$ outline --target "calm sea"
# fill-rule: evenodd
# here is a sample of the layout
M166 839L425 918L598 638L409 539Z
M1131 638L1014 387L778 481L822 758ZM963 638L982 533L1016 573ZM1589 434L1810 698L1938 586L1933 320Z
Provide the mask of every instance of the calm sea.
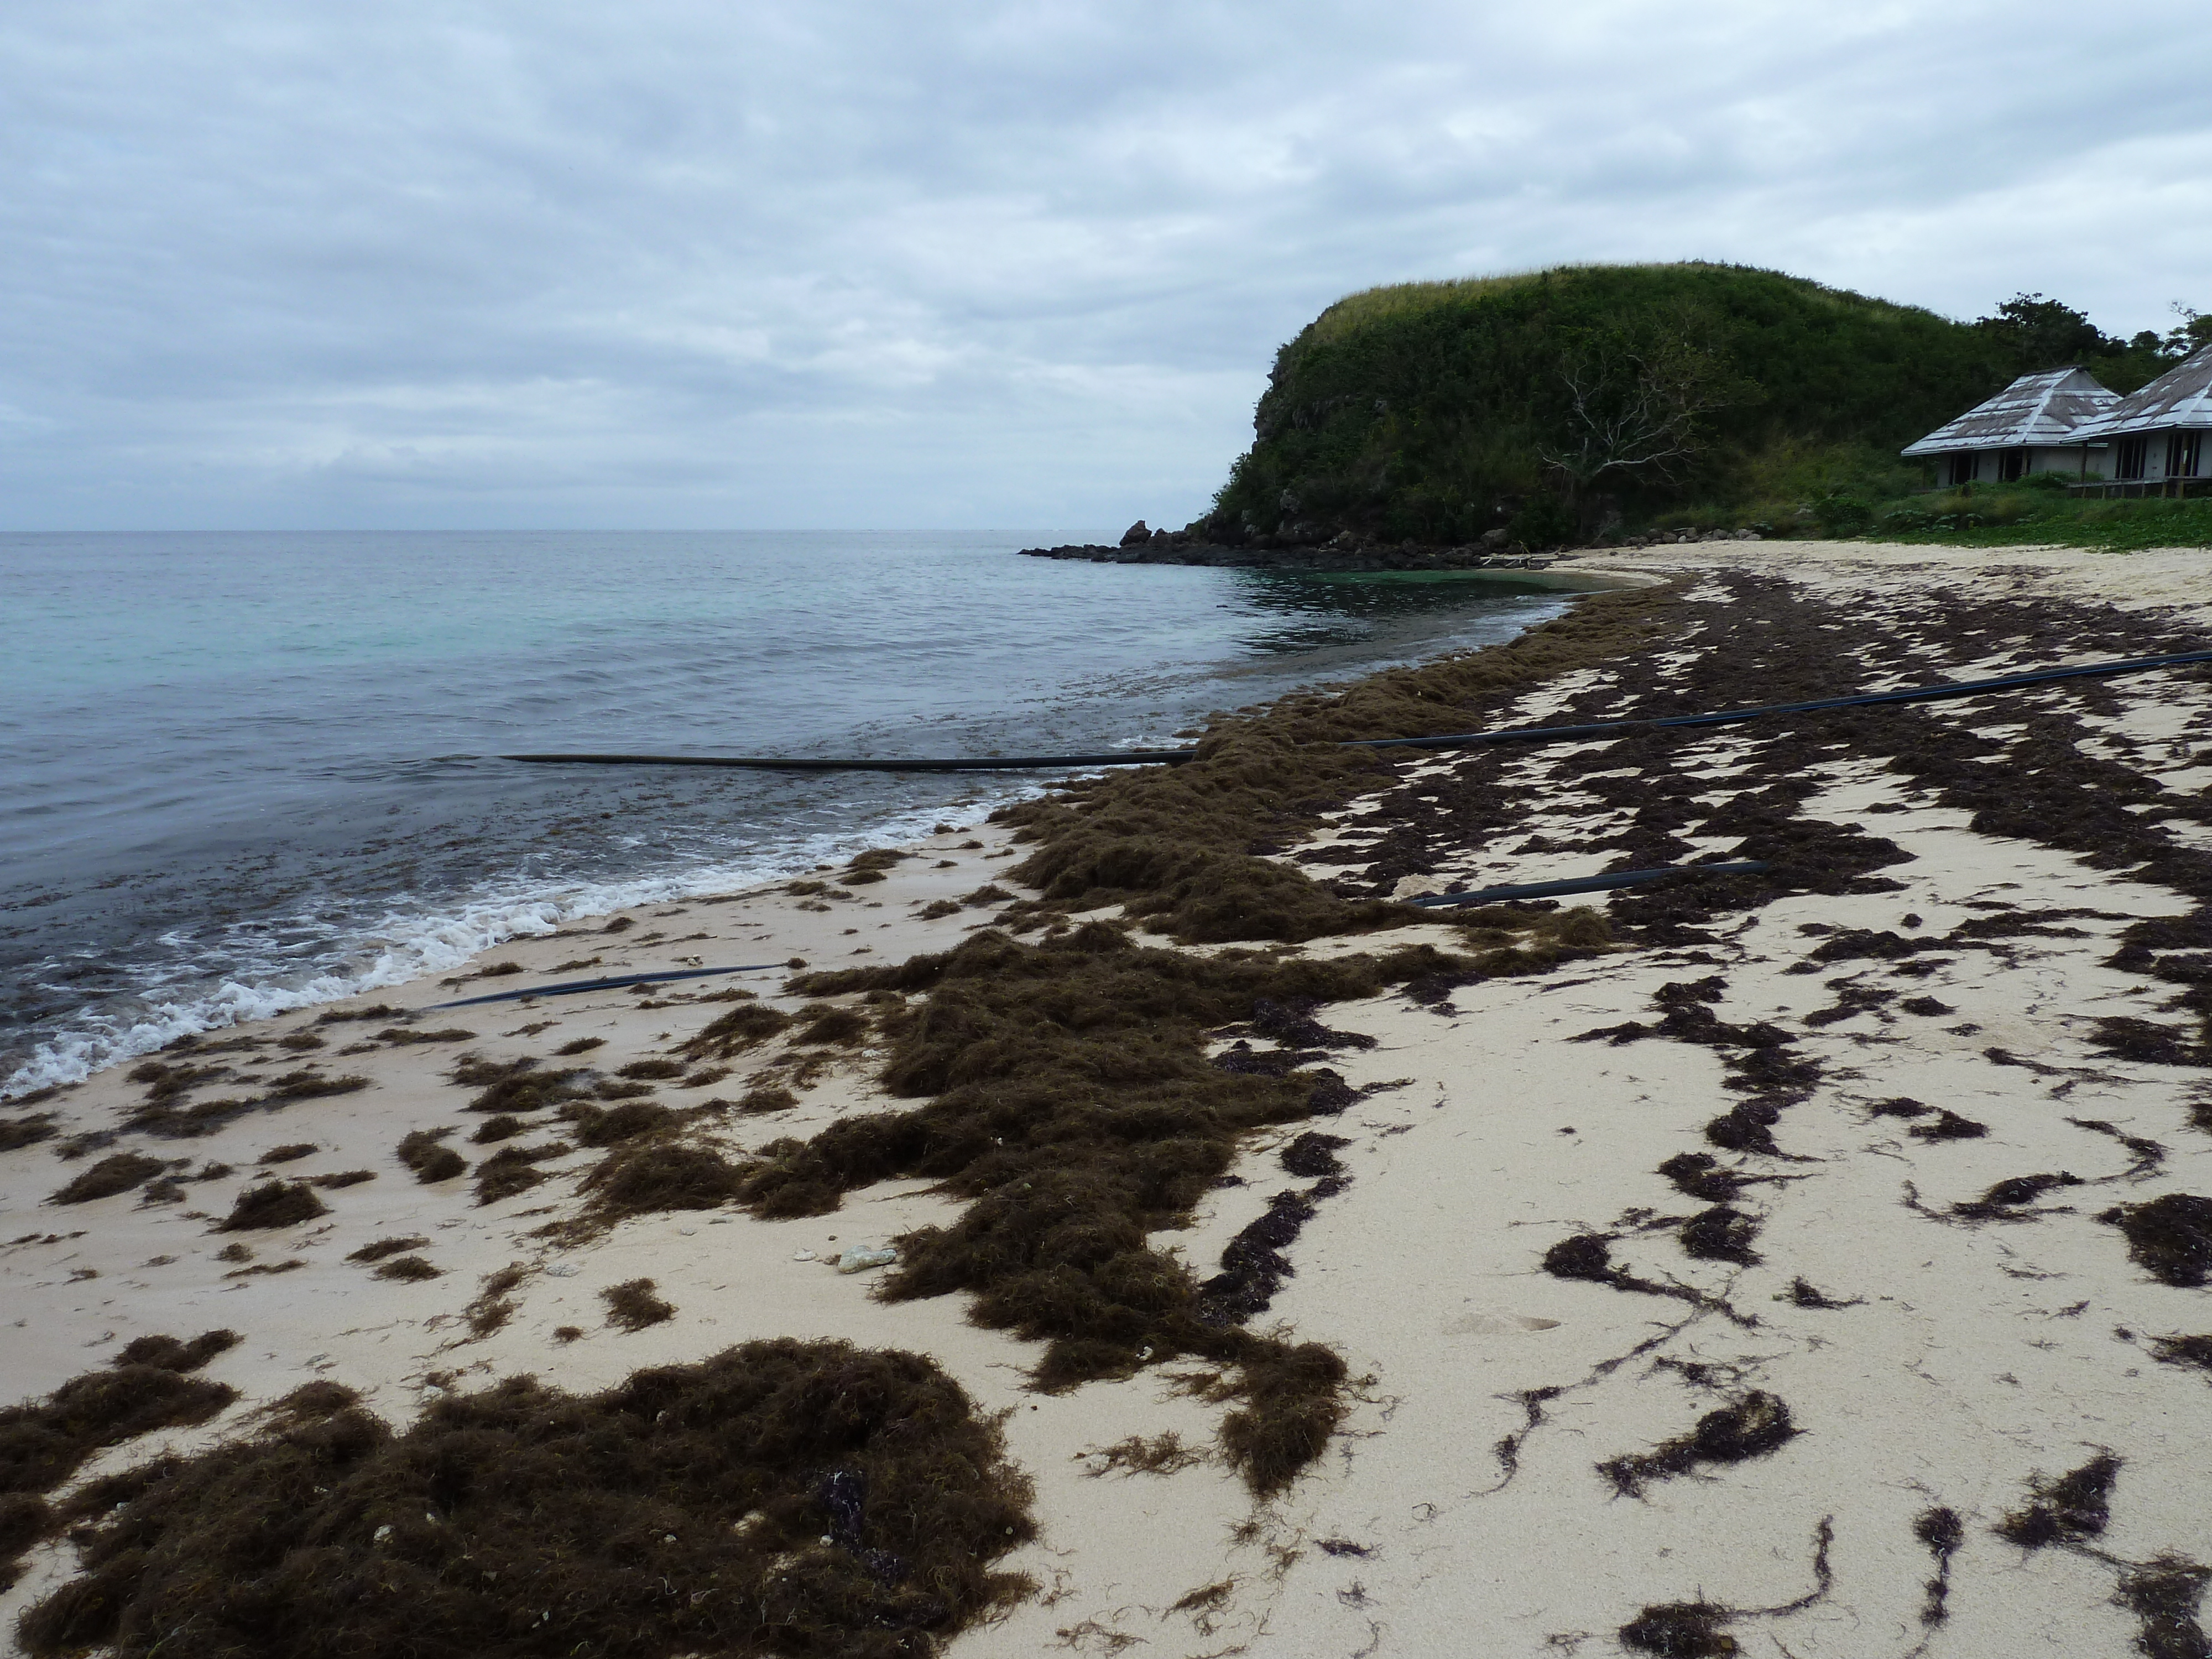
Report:
M495 758L516 749L896 756L1072 751L1160 745L1211 711L1511 634L1559 609L1558 600L1462 584L1321 580L1212 569L1097 566L1018 558L1018 547L1085 538L1063 533L528 533L0 535L0 1094L18 1095L200 1030L441 971L488 945L608 908L731 889L958 821L1037 786L1037 776L799 776L706 770L535 768Z

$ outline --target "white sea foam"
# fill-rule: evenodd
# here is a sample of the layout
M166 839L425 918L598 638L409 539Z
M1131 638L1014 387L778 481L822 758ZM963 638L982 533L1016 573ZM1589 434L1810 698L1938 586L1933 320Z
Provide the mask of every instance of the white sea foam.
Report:
M788 842L751 856L629 878L533 889L522 878L495 884L443 912L391 912L350 939L330 941L349 961L337 969L194 983L180 981L142 992L128 1012L89 1012L70 1028L42 1043L0 1086L0 1101L82 1080L94 1073L157 1050L176 1039L406 984L457 969L483 951L515 939L542 936L576 921L641 906L730 893L787 877L849 856L865 847L919 839L939 822L963 827L980 821L999 802L1037 791L1042 786L1027 783L965 808L916 810L879 821L865 834L822 835Z

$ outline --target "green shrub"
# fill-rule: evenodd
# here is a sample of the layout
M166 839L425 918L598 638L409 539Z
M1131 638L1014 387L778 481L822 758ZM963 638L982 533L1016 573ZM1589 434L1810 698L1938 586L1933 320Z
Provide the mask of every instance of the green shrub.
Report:
M1822 531L1832 537L1845 538L1863 534L1874 527L1875 518L1874 507L1860 496L1835 493L1823 496L1814 504L1814 514Z

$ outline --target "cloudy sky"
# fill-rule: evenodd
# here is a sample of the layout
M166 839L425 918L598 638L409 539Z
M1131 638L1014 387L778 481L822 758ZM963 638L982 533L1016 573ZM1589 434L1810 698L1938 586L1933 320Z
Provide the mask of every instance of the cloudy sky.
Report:
M2024 289L2067 299L2115 332L2169 326L2176 299L2212 310L2212 38L2197 6L1777 0L378 0L347 8L252 0L13 0L0 10L0 528L1041 526L1115 530L1136 514L1178 525L1200 511L1241 447L1272 351L1334 296L1372 283L1596 259L1717 258L1769 265L1966 318Z

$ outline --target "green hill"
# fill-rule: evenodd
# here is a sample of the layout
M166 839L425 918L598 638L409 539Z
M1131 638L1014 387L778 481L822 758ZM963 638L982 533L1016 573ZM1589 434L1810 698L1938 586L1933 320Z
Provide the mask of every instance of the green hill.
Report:
M2001 388L2025 366L2020 342L1994 330L1759 269L1693 264L1565 267L1518 276L1376 288L1338 301L1280 350L1255 416L1255 440L1195 530L1209 539L1262 545L1322 542L1343 530L1389 540L1463 544L1499 527L1534 546L1589 535L1616 521L1643 522L1688 505L1789 504L1843 489L1882 496L1919 483L1919 472L1898 462L1897 449Z

